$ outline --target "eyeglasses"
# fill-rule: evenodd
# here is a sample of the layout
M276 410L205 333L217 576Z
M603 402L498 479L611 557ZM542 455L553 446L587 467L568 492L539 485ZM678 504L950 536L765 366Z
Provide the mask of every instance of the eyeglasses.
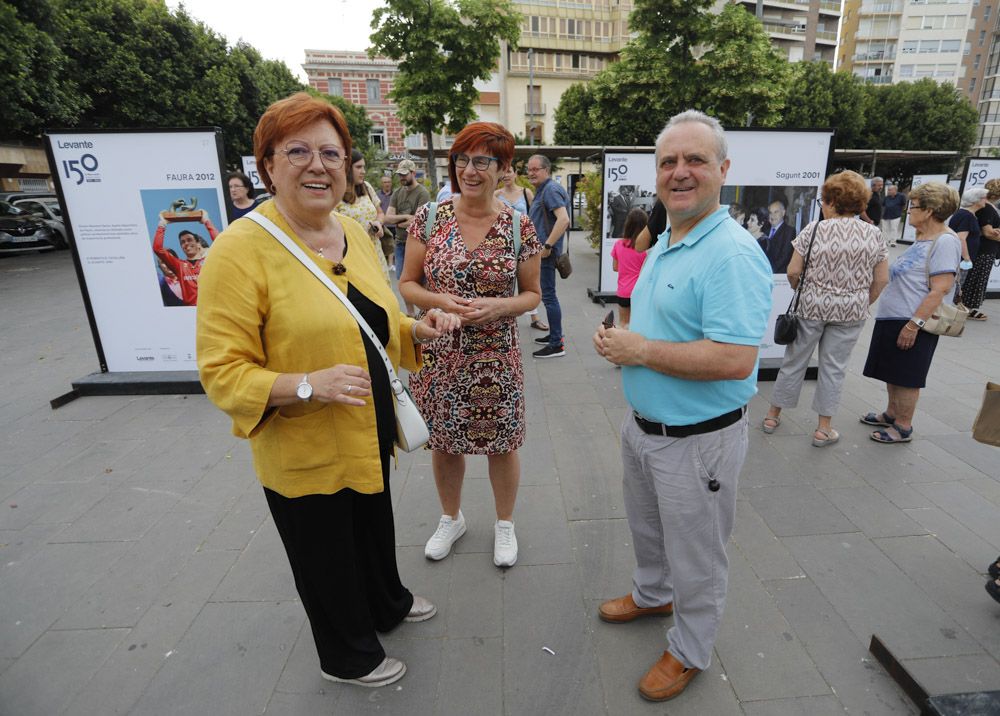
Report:
M318 155L325 166L332 169L339 169L344 166L345 158L340 149L327 147L317 150L313 150L304 145L296 144L288 144L286 148L278 151L286 156L290 164L294 166L304 166L310 163L314 154Z
M920 206L922 205L916 204L911 202L910 207L911 211L913 209L924 209L925 207Z
M452 161L457 169L463 169L467 167L470 161L475 169L481 171L488 170L491 162L495 162L499 165L499 158L481 155L470 157L465 154L457 154L452 156Z

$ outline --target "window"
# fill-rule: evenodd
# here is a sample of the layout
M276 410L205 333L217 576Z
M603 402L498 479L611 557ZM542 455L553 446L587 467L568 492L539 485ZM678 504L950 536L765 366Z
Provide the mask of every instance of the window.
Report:
M986 5L984 9L983 16L983 20L985 21L989 19L990 17L992 8L991 5Z
M914 74L914 64L906 64L904 65L900 65L900 77L912 77Z
M954 77L956 70L956 65L939 65L936 70L935 77Z
M944 53L946 52L951 53L960 51L961 45L961 41L957 39L953 40L942 40L940 44L940 52Z
M577 53L573 53L571 56L571 65L573 69L579 69L581 65L580 64L580 55Z
M970 94L974 92L976 84L976 77L972 77L970 80L969 86L968 90Z
M539 32L539 16L531 16L530 20L531 28L531 32L535 33Z
M920 47L919 52L922 54L938 52L940 44L939 40L922 40L920 43Z
M370 133L370 141L372 145L377 147L382 151L387 151L386 129L382 128L373 128Z
M381 99L380 84L378 79L367 79L366 84L368 104L381 104Z
M919 45L918 41L914 40L909 40L903 42L902 49L902 54L909 54L916 53Z
M538 115L543 114L541 103L541 87L539 86L530 85L526 87L527 95L528 115Z
M341 78L327 78L327 94L334 96L343 96L343 82Z
M982 54L977 54L974 59L973 66L973 70L978 70L980 65L981 55Z
M543 123L539 122L528 122L525 126L525 136L529 138L533 138L534 142L540 144L543 140Z
M935 72L935 65L931 64L921 64L916 67L915 77L921 78L924 77L933 77Z
M984 42L986 34L986 30L981 30L979 35L978 46L982 46Z

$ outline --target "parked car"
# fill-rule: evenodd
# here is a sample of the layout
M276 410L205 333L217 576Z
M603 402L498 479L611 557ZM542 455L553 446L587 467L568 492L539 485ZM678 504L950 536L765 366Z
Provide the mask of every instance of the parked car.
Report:
M30 251L48 251L54 249L56 240L52 230L41 220L11 204L0 200L0 253L10 253Z
M27 198L14 197L8 202L16 207L40 219L54 232L56 248L61 249L67 249L68 245L66 229L63 219L61 208L56 197L40 195Z

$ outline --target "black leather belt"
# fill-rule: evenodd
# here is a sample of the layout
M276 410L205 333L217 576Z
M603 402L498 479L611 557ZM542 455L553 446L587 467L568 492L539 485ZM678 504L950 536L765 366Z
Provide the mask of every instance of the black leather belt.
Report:
M647 434L671 437L685 437L712 432L729 426L741 419L747 406L743 406L730 412L698 423L687 425L673 426L647 420L633 410L633 414L636 424Z

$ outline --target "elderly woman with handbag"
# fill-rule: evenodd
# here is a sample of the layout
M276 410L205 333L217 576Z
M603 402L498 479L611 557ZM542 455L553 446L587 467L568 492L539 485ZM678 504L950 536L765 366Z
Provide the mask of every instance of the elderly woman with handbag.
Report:
M808 224L793 242L793 253L787 272L789 283L798 293L796 338L786 348L782 364L772 394L770 408L762 424L764 433L773 433L780 423L782 408L796 407L810 358L818 345L818 381L812 405L818 416L818 423L812 437L812 445L822 447L836 443L840 436L830 423L838 407L848 361L873 304L888 281L887 248L878 228L857 218L867 204L870 192L864 178L852 171L845 171L828 177L821 190L822 221Z
M201 297L197 318L198 363L202 383L209 398L232 418L234 435L250 439L254 465L312 630L324 679L372 687L393 683L406 672L402 661L387 657L376 634L404 622L431 618L437 610L428 600L412 595L400 581L395 556L395 540L388 475L396 432L393 371L399 363L414 371L421 365L419 344L459 328L459 317L436 311L418 322L401 314L395 295L385 281L372 242L357 221L332 212L344 193L351 140L344 117L334 106L301 92L269 106L254 132L254 151L262 179L273 197L220 235L201 275Z
M962 257L962 242L944 224L959 207L959 197L956 190L942 183L928 182L911 191L908 221L916 230L916 240L891 266L889 283L880 300L867 360L863 370L864 375L887 383L888 405L881 413L871 412L861 417L860 422L881 428L871 433L871 439L879 443L892 444L912 441L912 421L920 391L924 387L939 335L924 330L942 309L942 303L953 287Z
M513 567L518 554L513 515L520 475L519 450L525 439L525 391L516 317L538 305L540 294L539 272L541 247L530 218L499 201L493 190L513 160L514 138L502 125L477 121L465 127L456 137L449 154L449 172L454 198L419 208L409 228L404 268L399 288L403 298L425 310L442 309L462 316L462 330L435 340L426 346L424 367L410 380L414 396L429 424L433 471L443 514L435 531L425 546L425 556L432 560L444 559L467 528L460 504L467 454L486 455L496 510L493 563L499 567Z

